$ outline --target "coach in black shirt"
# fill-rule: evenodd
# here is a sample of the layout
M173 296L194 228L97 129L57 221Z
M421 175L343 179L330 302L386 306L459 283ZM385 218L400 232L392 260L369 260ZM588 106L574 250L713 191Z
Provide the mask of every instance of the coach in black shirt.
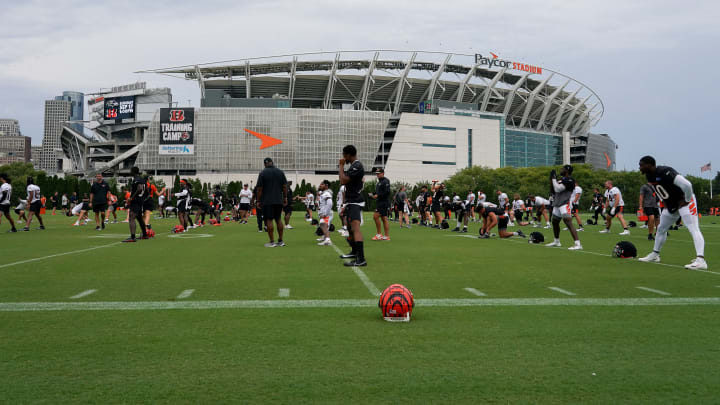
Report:
M264 161L265 168L260 174L257 181L257 206L258 210L262 210L270 241L263 246L268 247L286 246L283 240L283 232L284 228L281 214L283 205L287 204L286 198L287 188L287 180L283 171L275 167L271 158L267 157ZM278 232L278 242L274 243L274 236L273 221L277 224Z
M95 180L90 189L90 199L89 206L93 209L96 225L96 230L100 230L105 228L105 216L107 209L107 196L110 191L108 183L104 181L102 174L98 173Z

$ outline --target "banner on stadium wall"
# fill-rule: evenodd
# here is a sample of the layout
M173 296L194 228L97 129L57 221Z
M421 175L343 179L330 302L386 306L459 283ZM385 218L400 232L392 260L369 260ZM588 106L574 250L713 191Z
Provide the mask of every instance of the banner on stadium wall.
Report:
M160 155L194 155L194 108L160 108L160 128L159 151Z
M106 121L111 121L120 122L125 119L135 119L135 97L131 96L126 97L122 97L108 98L104 99L103 118Z

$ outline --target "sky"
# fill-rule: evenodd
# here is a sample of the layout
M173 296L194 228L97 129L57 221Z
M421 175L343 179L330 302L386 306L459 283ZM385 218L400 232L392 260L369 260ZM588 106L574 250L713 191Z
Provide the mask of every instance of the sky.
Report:
M699 167L712 161L714 172L720 169L720 135L717 124L720 88L717 70L720 64L720 1L694 1L521 1L314 1L150 1L128 0L121 2L0 0L0 118L17 118L22 132L39 145L42 141L44 101L69 90L89 93L122 84L145 80L149 87L171 87L174 100L183 105L199 106L198 83L154 74L135 74L138 70L271 55L355 49L395 49L487 54L492 51L507 59L516 60L558 71L581 81L598 94L605 106L604 116L591 132L608 134L618 143L617 169L636 170L639 157L650 153L662 164L673 166L682 173L700 175Z

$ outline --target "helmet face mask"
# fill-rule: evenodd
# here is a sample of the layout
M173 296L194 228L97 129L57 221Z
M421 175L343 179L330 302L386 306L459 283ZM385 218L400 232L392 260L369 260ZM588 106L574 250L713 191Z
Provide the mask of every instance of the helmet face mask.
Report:
M528 239L528 243L532 243L537 244L544 242L544 236L542 233L538 232L533 232L529 235Z

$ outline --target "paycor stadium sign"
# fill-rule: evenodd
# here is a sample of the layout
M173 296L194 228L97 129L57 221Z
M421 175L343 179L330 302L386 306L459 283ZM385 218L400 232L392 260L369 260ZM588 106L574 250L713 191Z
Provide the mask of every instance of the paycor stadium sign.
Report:
M495 54L491 52L492 57L487 57L480 54L475 54L475 63L479 65L485 65L489 67L495 67L504 68L522 71L534 74L542 74L542 67L522 63L501 59Z

